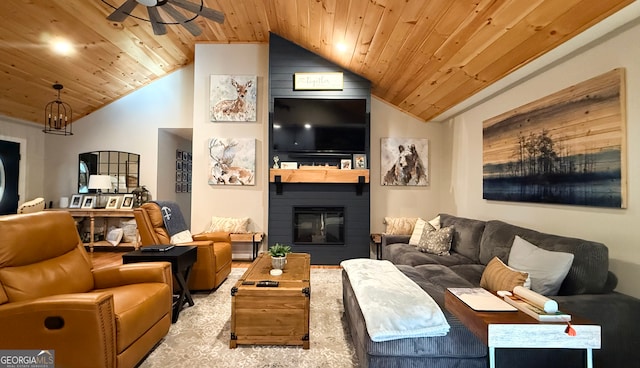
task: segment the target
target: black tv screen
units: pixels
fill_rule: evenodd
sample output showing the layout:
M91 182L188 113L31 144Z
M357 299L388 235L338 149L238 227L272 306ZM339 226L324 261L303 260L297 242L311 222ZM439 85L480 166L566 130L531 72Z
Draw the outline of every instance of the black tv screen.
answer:
M274 102L272 132L273 152L308 153L364 153L366 149L367 116L365 99L310 99L276 98Z

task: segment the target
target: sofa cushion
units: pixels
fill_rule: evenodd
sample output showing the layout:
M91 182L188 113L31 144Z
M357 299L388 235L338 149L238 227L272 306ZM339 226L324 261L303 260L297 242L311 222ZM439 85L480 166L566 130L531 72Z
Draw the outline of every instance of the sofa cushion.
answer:
M494 256L498 256L503 262L507 262L512 244L516 235L543 249L570 253L574 254L574 259L570 269L558 293L560 295L568 295L609 292L612 286L606 282L609 278L608 265L608 249L604 244L586 240L542 233L537 231L513 225L497 220L487 221L480 245L480 261L484 264L488 263Z
M385 233L395 235L411 235L418 218L396 217L385 217L384 222L386 225Z
M206 233L218 232L241 233L247 233L249 221L248 217L239 218L223 217L219 217L213 216L209 225L204 231Z
M548 251L540 248L530 243L518 236L515 236L508 263L512 267L529 273L531 280L531 289L534 291L543 295L557 295L559 289L570 268L573 261L574 255L570 253Z
M461 254L475 262L479 262L479 245L482 238L483 232L485 225L484 221L453 216L446 214L440 214L440 223L442 227L454 226L454 232L452 241L451 250Z
M411 246L405 243L394 243L385 247L384 259L387 259L397 265L406 265L415 266L425 264L439 264L449 266L460 264L466 264L475 263L470 259L457 253L452 253L449 255L439 255L421 252L417 247Z
M411 236L409 240L409 244L413 246L418 246L420 240L423 236L424 231L432 231L436 230L430 223L420 218L418 218L414 226Z
M523 286L527 280L528 274L525 272L521 272L514 270L503 263L498 257L494 257L487 265L482 275L480 283L480 287L493 291L503 290L512 291L515 286Z
M454 228L451 226L445 227L438 230L430 230L427 228L423 229L422 235L418 244L418 249L423 252L430 253L443 256L450 255L449 250L450 250Z

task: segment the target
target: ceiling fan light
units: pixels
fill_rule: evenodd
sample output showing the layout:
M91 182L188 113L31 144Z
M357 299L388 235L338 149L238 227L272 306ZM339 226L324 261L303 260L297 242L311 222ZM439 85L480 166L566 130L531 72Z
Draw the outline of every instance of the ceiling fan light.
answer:
M143 5L148 7L155 6L157 5L158 1L156 0L135 0L139 3Z

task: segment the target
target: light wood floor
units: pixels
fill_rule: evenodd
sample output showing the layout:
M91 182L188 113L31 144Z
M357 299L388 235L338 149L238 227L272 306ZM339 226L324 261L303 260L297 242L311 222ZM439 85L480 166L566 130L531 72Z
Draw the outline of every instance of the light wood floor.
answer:
M95 269L122 264L122 256L123 252L105 252L97 251L89 254L91 258ZM232 261L232 268L248 268L253 261L247 260L245 261ZM340 269L340 266L334 265L313 265L310 267L315 268Z

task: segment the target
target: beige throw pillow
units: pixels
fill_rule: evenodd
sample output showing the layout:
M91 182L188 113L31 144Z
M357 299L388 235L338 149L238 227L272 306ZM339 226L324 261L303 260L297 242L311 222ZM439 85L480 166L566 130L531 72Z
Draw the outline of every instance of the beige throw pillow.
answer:
M386 224L386 228L385 233L392 235L411 235L418 218L394 217L385 217L384 222Z
M241 218L237 218L219 217L213 216L210 223L209 228L204 231L207 232L217 232L242 233L248 233L247 229L249 221L248 217Z
M529 274L525 272L520 272L505 265L498 257L494 257L487 265L482 275L480 283L481 287L491 291L498 291L500 290L513 291L515 286L524 286Z

